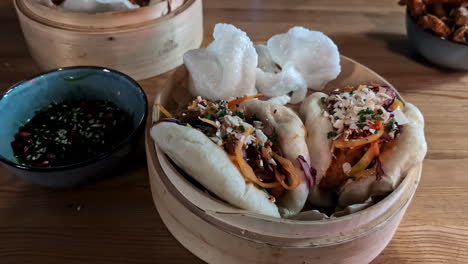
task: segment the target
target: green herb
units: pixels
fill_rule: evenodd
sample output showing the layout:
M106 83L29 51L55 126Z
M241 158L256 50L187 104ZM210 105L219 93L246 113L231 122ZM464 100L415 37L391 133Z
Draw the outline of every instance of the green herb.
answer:
M373 117L372 118L373 120L384 121L384 120L380 115L376 114L371 116Z
M366 120L366 116L365 115L361 115L359 121L361 122L365 122Z
M215 119L214 115L210 114L208 114L208 116L207 114L205 118L211 120L215 120Z
M263 144L259 143L258 145L258 149L261 151L263 148Z
M385 129L388 133L389 132L393 130L395 125L395 121L394 120L390 120L388 124L386 125Z
M365 124L359 123L357 124L358 128L363 129L365 126Z
M369 107L364 110L359 111L358 114L358 115L362 116L363 115L368 115L373 113L373 109L372 111Z
M379 130L375 130L374 133L374 134L378 134Z
M223 117L227 115L227 111L224 109L221 111L220 112L218 116L219 117Z
M321 103L324 104L326 103L326 98L325 97L321 97Z
M245 127L241 125L241 126L238 127L241 132L245 132Z
M362 135L358 132L359 133L355 133L355 135L359 137L360 136Z
M338 135L337 134L335 131L330 131L329 133L328 131L327 138L329 139L333 138Z
M378 111L377 111L379 115L382 115L383 113L382 109L378 109Z
M243 113L239 111L236 111L231 115L236 116L237 116L241 118L242 119L244 119L245 118L244 113Z
M253 115L246 118L247 123L253 124L255 120L256 121L260 121L259 120L256 115Z
M64 77L64 80L67 81L74 81L83 80L90 76L94 75L96 73L90 73L80 76L77 77L71 76Z
M273 144L276 144L278 137L279 136L275 133L274 133L270 135L269 138Z

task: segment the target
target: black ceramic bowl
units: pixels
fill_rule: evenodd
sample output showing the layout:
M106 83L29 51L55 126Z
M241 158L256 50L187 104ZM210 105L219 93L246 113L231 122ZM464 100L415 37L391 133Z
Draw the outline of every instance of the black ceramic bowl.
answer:
M425 30L415 23L414 19L406 12L406 21L407 35L410 45L427 60L437 65L450 69L468 71L468 45L441 38Z
M69 187L107 176L118 169L132 151L143 131L147 114L147 100L144 92L137 82L125 74L113 70L97 67L91 67L83 66L58 69L38 75L15 85L6 92L0 99L0 121L1 125L0 134L0 162L13 173L31 183L49 187ZM84 99L107 100L112 102L131 116L131 126L129 136L117 144L109 151L78 163L57 167L31 167L19 163L14 156L11 144L20 126L34 116L35 112L47 106L52 102L59 103L65 100L77 98Z

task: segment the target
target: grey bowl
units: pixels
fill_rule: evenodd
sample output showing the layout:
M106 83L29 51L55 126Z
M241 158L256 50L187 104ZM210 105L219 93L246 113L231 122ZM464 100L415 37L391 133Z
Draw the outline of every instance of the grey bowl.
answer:
M147 116L147 100L144 92L136 81L124 74L113 70L97 67L90 67L85 66L64 68L40 74L13 86L0 99L0 121L1 125L0 134L0 162L4 167L18 176L33 184L56 188L69 187L85 183L89 181L109 176L119 170L135 147L139 138L142 134ZM31 167L18 163L14 156L10 144L21 125L34 115L36 111L41 109L53 102L57 103L72 98L77 98L109 100L131 115L132 127L129 136L115 146L112 150L81 162L59 167Z
M407 12L406 15L406 20L407 36L410 44L413 48L415 50L426 59L434 64L450 69L468 71L468 45L448 40L443 39L421 28Z

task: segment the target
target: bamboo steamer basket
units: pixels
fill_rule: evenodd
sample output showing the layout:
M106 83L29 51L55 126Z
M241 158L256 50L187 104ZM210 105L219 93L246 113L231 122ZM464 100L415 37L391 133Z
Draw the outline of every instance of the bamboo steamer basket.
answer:
M187 179L155 145L149 133L152 123L149 118L145 137L149 178L154 202L163 221L169 230L181 244L201 259L209 263L347 263L369 263L385 248L393 236L415 192L421 177L422 164L413 167L394 191L381 201L367 209L342 217L317 221L304 221L266 217L236 208L212 196L198 188ZM348 58L341 56L342 71L339 77L327 85L326 91L338 87L373 82L391 86L385 79L364 66ZM155 103L160 103L172 111L178 105L187 102L188 98L187 86L188 74L184 66L180 66L156 98ZM153 121L158 120L160 113L157 108L153 106Z
M202 0L179 0L165 1L154 5L122 12L112 12L92 14L78 13L65 13L60 10L41 5L35 0L13 0L30 53L41 69L45 71L62 67L81 65L88 65L108 67L124 72L135 79L140 80L161 74L182 64L183 53L191 49L198 48L201 44L203 36Z

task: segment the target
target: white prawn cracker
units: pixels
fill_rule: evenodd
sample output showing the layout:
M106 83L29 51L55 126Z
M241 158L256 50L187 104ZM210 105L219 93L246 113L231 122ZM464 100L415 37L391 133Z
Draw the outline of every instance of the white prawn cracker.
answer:
M224 99L225 100L231 97L239 97L245 95L253 95L257 93L255 86L255 70L257 66L257 54L253 44L245 32L229 24L216 24L213 32L214 40L206 49L197 49L189 51L184 54L183 60L190 74L189 90L193 96L200 96L212 100Z
M337 47L330 38L321 32L311 30L297 26L292 28L286 33L273 36L268 41L267 46L273 60L283 68L289 64L293 65L306 81L308 88L316 90L321 90L330 81L335 79L339 74L341 70L340 61L340 55Z
M282 96L292 92L291 103L298 103L304 99L307 89L307 84L303 77L296 69L292 63L287 63L281 71L272 59L267 47L263 45L258 45L255 47L258 54L258 67L256 70L256 87L258 91L266 96L271 97Z

